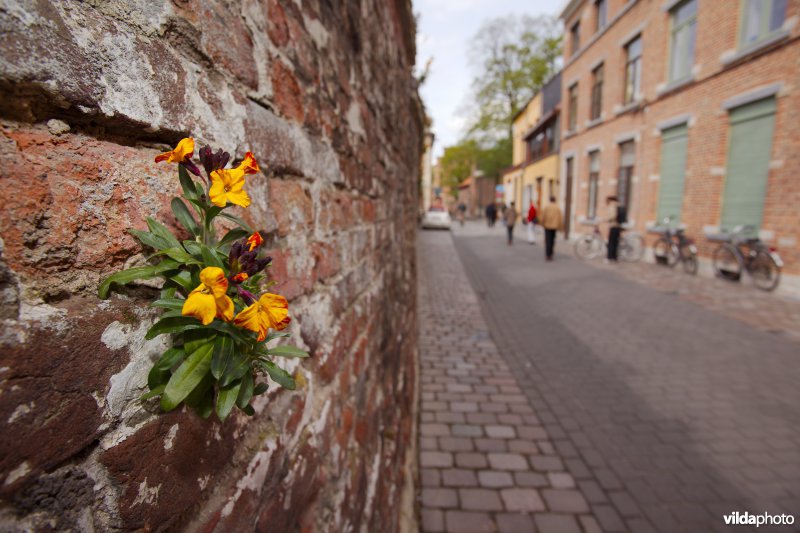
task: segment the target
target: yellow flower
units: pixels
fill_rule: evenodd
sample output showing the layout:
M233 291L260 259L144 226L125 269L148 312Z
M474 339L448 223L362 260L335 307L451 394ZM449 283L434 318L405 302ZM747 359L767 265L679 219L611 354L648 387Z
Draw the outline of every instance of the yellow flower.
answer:
M250 199L246 191L242 190L245 182L244 177L245 173L243 169L237 168L228 170L224 169L213 171L210 176L211 180L211 186L209 192L209 196L213 204L221 207L225 207L228 201L236 205L247 207L250 205Z
M267 293L262 295L258 301L238 313L234 319L234 324L244 328L258 333L258 341L265 340L268 329L283 330L289 325L291 319L288 315L288 304L286 299L279 295Z
M160 154L154 159L157 163L165 160L171 163L181 163L187 156L191 156L194 151L194 138L183 138L178 144L174 150Z
M210 324L216 316L229 322L233 317L234 305L232 301L226 294L228 286L228 281L222 269L217 267L207 267L200 272L200 279L202 283L189 294L182 308L182 315L196 317L205 325Z

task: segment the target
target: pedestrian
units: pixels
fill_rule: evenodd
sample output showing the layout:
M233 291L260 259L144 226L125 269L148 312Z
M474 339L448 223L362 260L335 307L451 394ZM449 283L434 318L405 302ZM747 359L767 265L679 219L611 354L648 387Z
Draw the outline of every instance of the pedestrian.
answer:
M497 211L496 207L494 203L487 204L486 211L487 223L489 227L493 227L495 223L497 216Z
M458 204L457 209L457 218L461 226L463 227L465 222L465 215L467 210L467 206L463 202Z
M514 227L517 217L517 212L515 208L515 203L512 201L509 206L506 210L504 216L505 225L506 225L508 239L507 244L512 246L513 242L513 233Z
M618 252L620 236L622 231L622 226L626 221L626 211L624 207L619 205L618 198L614 196L607 196L606 201L608 216L608 220L610 224L608 237L607 254L606 262L617 262L618 258Z
M560 209L556 203L556 198L552 195L549 199L550 203L542 209L542 215L539 220L545 231L545 245L546 261L552 261L553 259L556 232L562 227L562 214Z
M527 217L527 239L530 245L536 244L535 231L535 225L537 222L537 212L533 201L530 201L530 204Z

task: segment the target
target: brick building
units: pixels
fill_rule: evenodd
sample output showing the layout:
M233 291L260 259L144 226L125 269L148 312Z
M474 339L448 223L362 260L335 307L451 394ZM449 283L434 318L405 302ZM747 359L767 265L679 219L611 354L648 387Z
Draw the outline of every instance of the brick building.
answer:
M675 216L698 241L705 268L713 247L702 236L742 223L756 225L762 239L777 247L786 264L781 287L800 291L800 180L800 138L793 129L800 121L800 27L800 0L709 1L705 0L570 0L560 14L566 32L562 99L565 112L561 151L562 176L573 180L573 223L605 216L604 198L615 193L628 208L630 223L641 232L667 215Z

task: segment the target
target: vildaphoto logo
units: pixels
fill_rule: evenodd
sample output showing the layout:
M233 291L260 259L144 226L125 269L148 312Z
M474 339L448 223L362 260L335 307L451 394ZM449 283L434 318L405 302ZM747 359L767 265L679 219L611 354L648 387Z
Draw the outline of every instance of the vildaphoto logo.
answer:
M741 513L739 512L734 512L723 516L724 521L726 525L754 525L758 527L762 525L790 525L794 524L795 520L793 515L787 514L771 515L765 511L763 514L752 514L748 512Z

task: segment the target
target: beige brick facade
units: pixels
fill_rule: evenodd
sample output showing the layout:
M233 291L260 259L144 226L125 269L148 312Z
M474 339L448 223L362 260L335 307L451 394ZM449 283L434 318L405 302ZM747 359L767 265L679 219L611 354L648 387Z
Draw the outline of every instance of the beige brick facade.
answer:
M785 263L783 285L800 288L800 136L797 131L800 114L800 0L787 0L781 28L746 50L739 46L745 2L696 0L696 42L689 80L678 86L667 85L671 44L671 10L681 2L661 0L607 0L607 25L596 30L597 3L591 0L572 0L561 14L565 27L565 52L562 89L563 124L561 152L562 176L571 157L574 165L573 220L579 230L588 208L589 151L599 150L598 213L604 214L603 198L616 193L621 141L634 139L636 160L632 180L629 219L640 232L655 223L660 184L661 130L666 125L684 122L688 124L688 143L681 217L689 235L697 240L701 254L707 258L714 247L703 234L719 229L729 145L731 105L774 94L776 105L775 120L761 230L762 238L777 247ZM639 99L633 105L623 106L627 42L641 35L642 51L642 79ZM600 119L590 122L593 71L601 62L605 66ZM576 131L569 131L570 89L576 82L578 86ZM571 29L580 20L580 47L573 51Z

